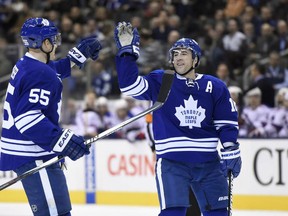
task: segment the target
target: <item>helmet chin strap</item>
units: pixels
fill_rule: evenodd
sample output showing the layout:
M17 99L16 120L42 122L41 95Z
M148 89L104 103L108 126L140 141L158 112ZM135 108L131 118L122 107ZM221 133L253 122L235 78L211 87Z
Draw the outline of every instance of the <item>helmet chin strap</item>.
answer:
M42 47L41 45L40 50L44 53L45 53L47 58L46 59L46 63L47 65L50 60L50 54L53 50L54 48L54 44L52 43L51 42L49 39L49 43L50 42L52 46L52 48L49 52L45 52Z

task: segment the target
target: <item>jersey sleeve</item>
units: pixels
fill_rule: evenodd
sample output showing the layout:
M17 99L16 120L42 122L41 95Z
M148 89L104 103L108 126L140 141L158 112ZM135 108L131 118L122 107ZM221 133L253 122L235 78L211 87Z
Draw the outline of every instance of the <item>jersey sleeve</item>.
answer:
M145 76L139 76L139 73L135 58L135 57L129 55L124 57L116 57L116 64L120 91L125 95L131 96L138 99L143 100L149 100L156 101L159 91L161 85L161 81L163 74L163 70L156 70L152 72Z
M28 76L23 77L18 87L17 94L18 101L13 109L13 113L15 125L19 132L24 136L46 150L51 150L49 146L51 142L62 130L58 125L61 96L62 86L54 71L54 76L40 69L38 73L31 74Z
M71 76L71 65L70 60L67 56L66 58L61 59L57 61L51 61L49 64L53 69L57 71L57 74L59 74L61 79L67 78L67 77Z
M237 142L238 134L238 114L235 102L233 101L227 88L224 83L221 83L220 81L216 83L218 87L214 94L215 99L214 100L214 110L213 117L214 125L219 135L219 138L224 148L225 147L229 147L230 143L235 143Z

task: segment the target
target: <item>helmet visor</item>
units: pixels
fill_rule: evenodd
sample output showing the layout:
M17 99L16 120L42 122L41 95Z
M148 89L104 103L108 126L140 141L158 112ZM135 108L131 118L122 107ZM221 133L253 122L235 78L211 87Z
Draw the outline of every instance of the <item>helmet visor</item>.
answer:
M57 33L57 34L51 37L51 40L54 45L60 46L61 44L62 38L61 37L61 33Z

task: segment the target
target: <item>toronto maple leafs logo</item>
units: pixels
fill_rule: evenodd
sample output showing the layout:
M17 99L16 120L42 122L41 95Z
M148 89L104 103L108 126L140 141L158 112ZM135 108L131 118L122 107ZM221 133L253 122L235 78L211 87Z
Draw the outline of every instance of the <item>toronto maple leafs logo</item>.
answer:
M204 109L200 106L201 107L197 107L198 101L193 99L192 95L187 99L189 100L184 100L184 108L181 104L179 107L176 107L176 111L175 116L179 119L180 123L180 126L184 127L187 126L191 129L194 127L201 127L201 123L205 118L205 109Z

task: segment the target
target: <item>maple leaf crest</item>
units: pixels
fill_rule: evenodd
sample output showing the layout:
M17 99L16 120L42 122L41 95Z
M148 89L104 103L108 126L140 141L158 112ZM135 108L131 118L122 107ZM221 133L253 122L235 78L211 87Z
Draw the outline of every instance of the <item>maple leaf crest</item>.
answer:
M194 127L201 127L201 123L205 118L205 109L204 109L200 106L201 107L197 107L198 101L193 99L192 95L190 95L188 99L189 100L184 100L184 108L181 104L180 106L175 108L176 110L175 116L179 119L180 123L180 126L184 127L187 126L191 129Z

